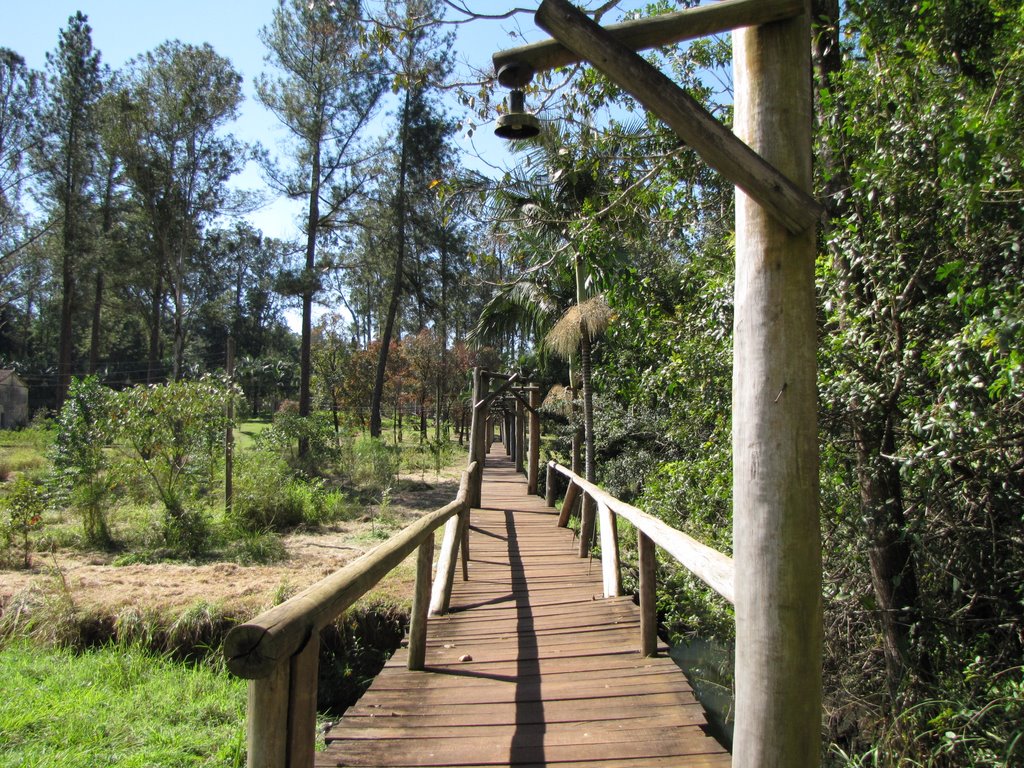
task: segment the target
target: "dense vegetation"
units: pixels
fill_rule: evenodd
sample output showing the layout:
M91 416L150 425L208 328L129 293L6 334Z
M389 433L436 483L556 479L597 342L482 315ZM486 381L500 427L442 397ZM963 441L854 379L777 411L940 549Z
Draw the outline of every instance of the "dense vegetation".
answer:
M306 494L320 457L345 468L347 451L380 457L386 417L396 438L411 413L424 447L460 430L467 370L475 363L523 368L553 390L545 407L561 435L556 450L613 492L727 552L731 546L732 188L596 71L582 65L539 77L529 92L553 118L538 139L520 144L516 166L492 179L457 171L440 85L453 80L452 39L436 20L476 22L458 3L409 0L371 4L283 2L263 38L271 54L258 96L289 130L290 145L258 153L274 188L308 202L300 245L277 242L233 218L247 206L224 185L248 151L225 132L238 105L238 74L210 48L168 42L116 73L104 71L83 17L70 18L44 74L29 71L15 52L0 51L0 257L0 350L33 386L36 405L54 408L62 437L52 457L65 483L46 488L81 512L82 539L100 545L114 537L102 516L112 488L148 493L162 505L161 547L184 557L211 532L190 514L218 476L209 456L231 386L251 414L281 410L260 449L273 459L240 466L238 524L254 532L297 520L245 496L274 484ZM816 194L829 208L818 256L821 504L825 562L825 745L833 765L1012 765L1024 759L1024 317L1024 102L1024 10L1011 0L814 0ZM729 40L710 39L653 52L650 58L726 122L731 116ZM660 606L670 633L729 636L730 612L666 564ZM29 553L46 503L29 467L16 466L4 490L12 562ZM462 94L469 122L493 116L488 83ZM382 139L364 132L366 117L391 98L393 129ZM620 10L649 14L695 4L663 0L639 10L639 3L601 4L606 23ZM281 321L287 302L303 307L298 338ZM230 339L237 352L233 383L201 376L224 373ZM176 388L196 393L195 413L177 413ZM312 323L313 300L345 308ZM175 97L188 92L199 107L183 115ZM74 374L100 377L71 386Z

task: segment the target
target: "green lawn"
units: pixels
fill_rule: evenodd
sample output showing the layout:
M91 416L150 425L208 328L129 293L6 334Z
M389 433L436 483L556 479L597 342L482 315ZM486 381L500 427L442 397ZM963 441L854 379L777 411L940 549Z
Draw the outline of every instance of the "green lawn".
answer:
M4 768L93 768L97 766L138 767L243 766L245 762L245 730L246 682L207 664L184 665L139 649L111 647L82 654L15 643L0 650L0 673L3 677L3 695L0 699L0 765Z

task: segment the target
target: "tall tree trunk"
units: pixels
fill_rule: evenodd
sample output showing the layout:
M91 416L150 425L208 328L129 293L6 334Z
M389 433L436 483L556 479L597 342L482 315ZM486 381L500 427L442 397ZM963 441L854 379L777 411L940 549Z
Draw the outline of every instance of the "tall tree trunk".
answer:
M71 245L65 238L65 251L62 268L62 295L59 343L57 410L61 409L66 398L70 384L72 367L73 321L75 281L73 259L69 251Z
M857 453L857 471L862 518L865 522L871 578L881 624L883 645L890 693L895 696L908 671L912 670L923 679L931 679L930 664L926 655L913 656L911 639L914 626L921 621L919 594L915 563L907 529L899 468L891 458L896 449L891 426L858 425L853 430Z
M96 373L98 366L99 351L101 336L101 313L105 281L103 270L99 268L96 273L93 306L88 374L92 375Z
M316 239L319 223L320 169L321 157L321 140L318 136L311 147L313 155L311 162L310 189L307 220L307 234L305 258L305 273L303 277L302 310L300 352L299 413L300 418L309 417L311 408L311 349L312 327L312 305L314 290L312 283L315 260ZM303 458L309 453L309 439L303 436L299 438L298 457Z
M381 410L387 361L402 293L403 271L406 246L406 200L408 125L410 114L411 93L407 88L403 105L402 116L398 187L395 200L395 257L391 295L384 327L376 371L371 407L370 424L371 437L380 437L382 424Z

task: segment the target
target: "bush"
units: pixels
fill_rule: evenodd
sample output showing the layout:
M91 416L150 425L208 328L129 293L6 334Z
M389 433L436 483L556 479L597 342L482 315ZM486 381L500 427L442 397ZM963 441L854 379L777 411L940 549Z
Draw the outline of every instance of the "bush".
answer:
M366 489L375 495L379 494L386 488L392 487L396 481L400 459L399 449L388 445L379 439L362 435L355 443L353 449L355 461L351 471L353 482L358 486Z
M224 409L233 392L211 378L192 382L179 382L158 386L137 386L112 395L111 420L121 447L140 475L145 476L164 506L164 533L166 544L173 550L191 557L200 554L209 544L209 526L205 515L196 508L199 498L210 489L224 431L229 422Z
M72 381L65 403L57 419L57 435L52 451L54 487L81 513L85 540L91 546L109 547L111 540L106 514L106 500L111 489L105 448L111 433L111 391L100 384L94 376Z
M42 526L42 516L45 506L45 499L42 489L28 478L23 476L17 479L2 501L4 515L0 520L0 534L3 538L7 552L16 546L25 569L31 567L31 543L30 534Z
M278 455L262 451L250 451L239 456L236 462L233 502L229 520L245 532L282 531L304 524L316 525L351 516L351 504L341 491L327 491L322 479L294 475L285 461Z

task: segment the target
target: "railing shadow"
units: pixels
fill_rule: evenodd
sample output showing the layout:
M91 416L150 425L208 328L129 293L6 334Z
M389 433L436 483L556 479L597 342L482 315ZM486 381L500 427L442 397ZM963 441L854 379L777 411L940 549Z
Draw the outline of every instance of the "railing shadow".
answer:
M544 738L546 727L541 689L539 649L525 571L512 511L505 511L505 519L514 603L517 609L517 652L515 706L515 727L510 746L510 757L518 752L530 754L530 762L545 763ZM522 582L516 587L517 578Z

